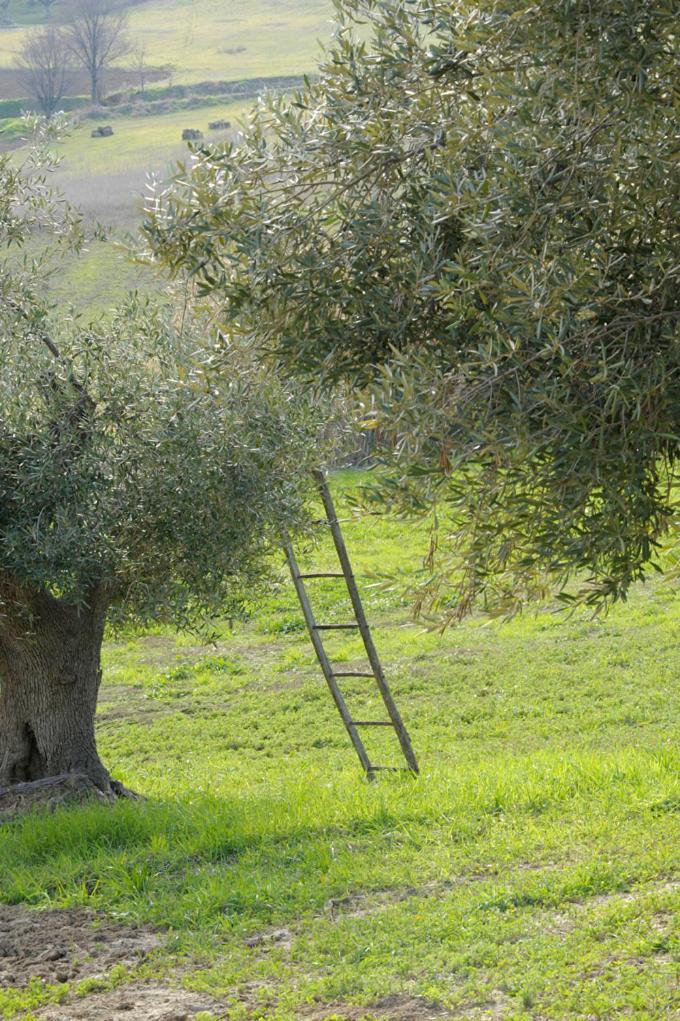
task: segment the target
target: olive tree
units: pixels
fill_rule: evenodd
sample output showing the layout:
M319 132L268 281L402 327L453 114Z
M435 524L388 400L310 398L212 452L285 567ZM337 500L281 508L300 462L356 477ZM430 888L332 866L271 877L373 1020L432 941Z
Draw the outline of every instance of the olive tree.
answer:
M391 438L396 461L382 491L403 509L442 511L423 596L453 619L479 602L506 612L547 588L601 605L624 596L633 582L645 576L678 519L673 487L680 444L678 175L674 152L677 119L677 21L673 2L554 0L535 5L503 0L336 0L339 32L318 76L295 96L263 100L237 148L200 152L192 169L150 207L145 231L155 256L177 272L188 272L220 305L224 329L245 336L294 374L352 385L365 403L365 423Z
M31 235L33 244L46 230L78 243L79 221L45 191L46 167L43 158L32 157L22 166L2 156L0 170L0 350L3 354L0 381L0 788L68 773L85 775L108 798L120 791L99 759L95 739L94 719L101 674L100 650L106 623L166 621L180 625L196 624L216 613L233 616L254 601L268 573L272 550L278 547L282 530L294 530L302 521L308 442L307 414L301 401L293 402L273 374L262 371L238 351L215 366L215 344L204 324L192 330L186 319L133 300L106 324L86 326L65 322L41 300L48 265L39 256L23 262L11 253Z

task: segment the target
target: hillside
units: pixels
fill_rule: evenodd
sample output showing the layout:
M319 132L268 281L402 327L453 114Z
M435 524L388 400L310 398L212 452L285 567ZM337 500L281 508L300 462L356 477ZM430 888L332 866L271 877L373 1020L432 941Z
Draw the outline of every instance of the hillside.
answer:
M194 82L217 78L232 79L311 72L317 64L317 43L330 37L331 0L166 0L146 0L129 4L130 28L135 41L145 46L149 63L155 66L174 65L176 81ZM27 28L45 22L43 8L24 0L12 0L9 10L10 27L0 26L0 67L11 68ZM64 0L54 8L54 23L67 20L70 14L69 0Z
M130 33L135 45L143 45L150 74L143 96L109 106L92 120L86 95L65 104L74 111L70 135L58 148L63 160L53 182L94 221L113 227L112 241L137 227L149 173L164 178L188 155L187 144L180 140L184 127L201 129L207 140L220 144L231 141L260 90L279 83L280 76L301 76L314 71L324 42L331 38L331 0L150 0L129 5ZM83 259L67 261L54 283L55 298L72 301L85 312L99 312L119 300L130 289L145 282L112 244L93 243ZM0 27L0 143L16 145L25 130L18 116L27 103L21 98L26 90L13 63L27 31L44 22L43 8L26 0L13 0L8 12L12 25ZM109 91L138 88L137 75L120 66L108 75ZM52 19L57 25L70 17L69 0L56 4ZM101 123L111 123L114 137L94 140L90 132ZM215 133L208 130L209 121L228 120L233 129ZM228 82L239 83L235 97L222 94Z

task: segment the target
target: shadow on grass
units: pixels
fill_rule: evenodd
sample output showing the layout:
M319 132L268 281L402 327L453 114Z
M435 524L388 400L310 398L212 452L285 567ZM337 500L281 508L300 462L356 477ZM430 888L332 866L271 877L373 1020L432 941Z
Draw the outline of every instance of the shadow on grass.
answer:
M633 843L645 831L671 824L673 812L659 812L675 776L673 757L631 751L604 756L577 756L559 761L538 755L527 761L495 762L462 775L442 774L415 782L407 778L369 786L344 775L324 783L317 777L280 784L274 793L265 790L171 801L122 802L112 808L93 805L29 817L5 826L0 834L0 901L46 906L88 906L117 916L164 925L181 932L225 923L249 930L322 909L329 900L360 891L396 889L460 874L507 874L553 861L572 862L582 857L607 860L608 847L625 848L626 829ZM582 881L593 888L616 888L626 873L597 866Z

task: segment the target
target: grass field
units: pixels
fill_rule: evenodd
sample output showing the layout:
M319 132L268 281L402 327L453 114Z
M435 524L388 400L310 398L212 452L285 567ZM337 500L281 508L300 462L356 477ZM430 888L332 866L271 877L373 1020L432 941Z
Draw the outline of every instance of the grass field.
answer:
M136 43L144 43L149 66L173 66L173 82L189 84L211 80L237 80L314 72L324 43L331 39L331 0L154 0L130 4L130 33ZM111 227L113 241L137 227L148 174L168 175L176 161L187 156L187 146L179 141L184 127L197 127L205 132L206 141L223 142L235 133L212 134L207 131L207 122L224 118L235 123L246 116L253 102L249 100L143 117L121 116L110 110L115 136L109 139L90 139L90 131L97 123L85 119L59 147L64 163L54 177L55 183L91 217ZM154 282L127 264L113 245L94 244L82 259L68 260L53 289L56 300L69 299L87 315L98 315L117 302L133 287L154 287ZM12 27L0 27L0 67L9 74L26 31L41 20L42 6L15 0L9 8ZM22 135L22 123L15 115L19 105L14 99L0 125L5 140L13 143ZM53 19L57 22L68 19L71 5L65 0L54 8Z
M138 43L144 43L149 64L159 66L174 65L177 81L194 82L217 78L238 79L262 75L295 74L313 71L318 62L318 42L330 39L332 10L330 0L147 0L129 5L130 33ZM0 67L11 67L28 27L44 20L40 4L29 5L25 0L13 0L9 13L15 24L9 28L0 26ZM53 17L56 22L68 19L70 5L66 0L55 8Z
M51 288L54 299L72 302L86 314L97 314L122 301L128 292L135 289L156 290L158 286L156 279L130 262L123 247L117 244L128 234L134 235L140 222L143 205L151 179L165 180L176 171L178 162L190 160L189 146L180 140L183 127L195 127L203 131L207 140L220 143L232 140L238 129L238 121L246 119L251 103L233 102L225 105L146 118L120 116L114 120L115 137L94 139L89 136L94 122L85 122L73 128L71 134L56 147L63 161L52 176L53 182L66 197L81 209L90 222L99 222L109 228L111 242L92 242L82 257L66 259L62 270L54 277ZM228 119L235 125L232 131L209 132L208 120Z
M234 139L240 121L247 118L251 102L234 102L210 108L177 112L151 117L117 117L112 122L116 134L111 138L90 138L94 122L85 122L74 127L68 137L56 147L63 161L54 178L60 189L89 216L129 229L138 222L146 185L149 175L165 178L171 174L179 161L189 158L189 145L181 140L182 130L188 127L202 130L206 141L221 143ZM232 131L209 132L208 121L227 119L235 125Z
M677 932L680 783L678 746L679 593L661 582L642 588L604 619L557 616L548 609L502 624L475 619L441 637L412 624L397 592L370 583L372 572L417 570L424 541L422 529L387 518L348 523L346 537L363 585L374 633L423 766L419 780L389 774L371 786L363 780L302 628L300 612L285 575L249 623L222 628L215 647L167 632L108 641L98 734L106 760L117 776L149 797L145 803L72 810L15 824L0 834L0 900L37 907L87 906L119 921L157 924L168 940L149 962L74 987L61 983L0 990L0 1016L15 1017L21 1009L81 998L88 1017L95 990L154 982L198 991L222 1005L209 1016L243 1019L400 1019L469 1018L667 1021L678 1016ZM320 620L348 620L346 599L338 582L322 581ZM350 708L361 718L380 711L362 680L346 687ZM361 666L357 640L334 639L334 662ZM304 554L305 562L328 568L333 562L327 544ZM398 762L386 731L377 759ZM336 477L337 493L356 484L355 475Z
M107 643L98 736L112 773L148 799L31 818L0 829L0 903L37 908L89 908L106 924L158 926L163 944L142 963L108 967L93 978L6 983L2 974L4 934L0 930L0 1017L105 1017L106 991L157 987L194 991L218 1006L204 1015L244 1021L434 1021L437 1017L518 1021L680 1018L680 974L677 966L680 757L677 748L680 594L662 581L639 589L605 619L557 616L548 608L504 624L474 619L441 637L413 624L399 594L370 581L373 574L417 571L427 536L411 523L372 518L345 526L380 650L423 767L420 779L388 774L371 786L364 781L312 654L294 595L283 569L266 605L233 629L223 621L215 645L167 632L112 637ZM329 0L150 0L130 6L132 29L154 64L174 64L177 83L310 72L331 29ZM114 237L136 227L148 172L164 175L188 152L180 131L224 117L236 123L250 104L239 102L144 118L112 115L113 139L90 139L91 122L82 123L59 147L64 161L54 180L89 216L114 226ZM111 244L96 243L83 260L69 260L55 280L54 296L96 314L137 286L156 288ZM13 28L0 28L0 67L9 68L28 24L38 21L40 5L12 0ZM320 619L347 621L347 600L340 584L319 581ZM345 685L354 717L378 719L382 709L362 680ZM389 731L375 730L366 741L378 762L399 763ZM335 638L332 659L350 669L363 665L358 641ZM322 569L332 563L328 544L303 555ZM334 480L339 494L357 483L348 473ZM62 1015L42 1013L63 1003ZM68 14L66 0L54 18Z

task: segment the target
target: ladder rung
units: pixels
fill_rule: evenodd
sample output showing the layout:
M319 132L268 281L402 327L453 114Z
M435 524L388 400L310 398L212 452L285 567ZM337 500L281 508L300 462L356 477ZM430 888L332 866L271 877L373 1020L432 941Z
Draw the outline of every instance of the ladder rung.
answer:
M390 721L353 721L353 726L371 726L388 727L392 727L395 725Z
M363 672L345 671L334 671L334 676L337 678L353 677L366 678L375 678L375 675L372 673Z
M314 579L329 578L342 578L345 576L340 572L321 572L315 573L300 574L298 577L302 580Z
M373 641L340 526L343 521L356 521L352 518L340 519L323 471L317 470L312 473L319 489L324 516L313 523L330 530L340 570L312 570L302 573L290 541L284 534L284 548L298 598L312 643L330 691L369 781L374 780L379 771L418 773L418 765L407 732L402 723L380 663ZM316 624L305 581L316 578L345 579L351 602L354 622L345 624ZM342 693L339 682L343 677L372 678L380 692L390 720L372 720L354 721ZM320 634L325 631L358 631L363 639L370 672L357 670L335 671ZM392 727L397 737L408 768L372 765L359 728L364 727Z
M359 629L359 623L353 623L351 624L340 624L318 625L314 625L313 628L315 630L338 630Z

